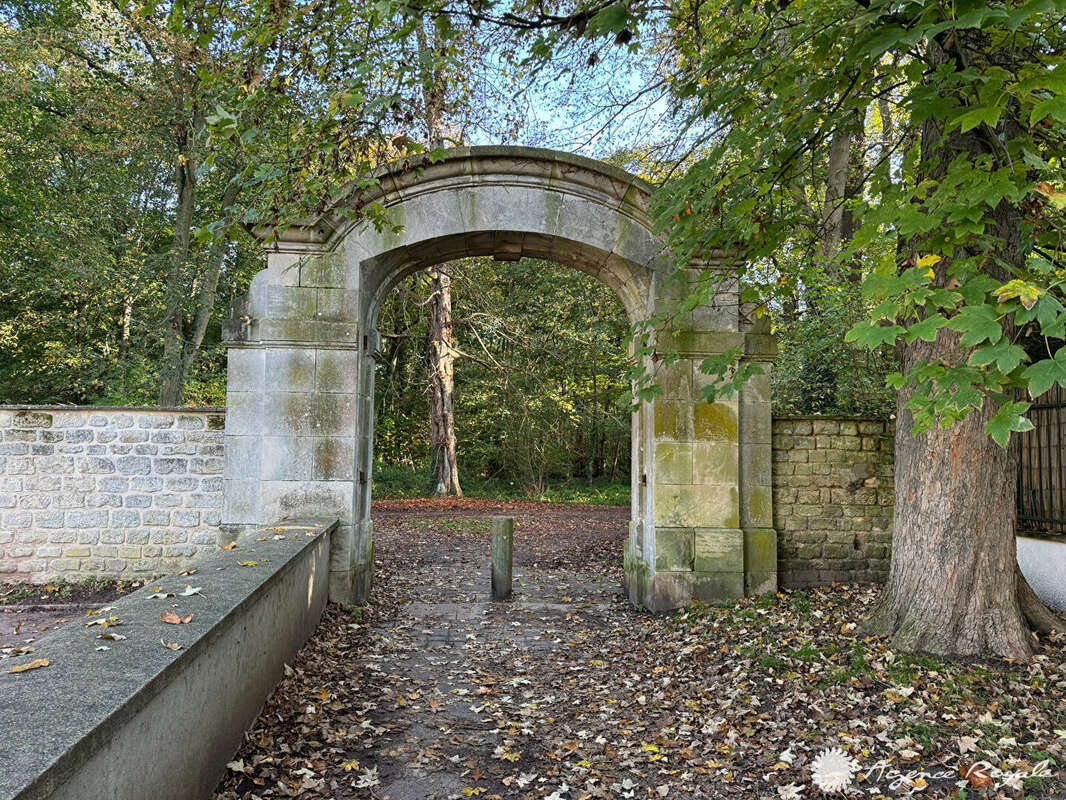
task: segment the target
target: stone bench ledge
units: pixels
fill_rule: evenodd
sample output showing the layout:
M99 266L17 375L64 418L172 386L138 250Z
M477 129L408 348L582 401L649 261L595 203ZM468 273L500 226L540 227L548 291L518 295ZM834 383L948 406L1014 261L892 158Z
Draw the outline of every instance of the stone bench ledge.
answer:
M42 640L34 652L0 662L0 798L141 798L164 795L173 799L208 797L284 668L316 627L326 600L330 537L338 524L331 520L284 521L243 536L233 550L221 550L199 560L193 575L168 575L115 602L105 616L117 616L123 624L105 630L128 637L120 641L100 640L101 626L84 626L95 616L75 620ZM201 588L201 594L151 600L154 587L179 594L189 585ZM188 624L165 624L159 615L165 610L194 615ZM49 666L15 675L10 667L47 657ZM165 648L160 639L183 645L178 651ZM244 561L257 561L256 566L238 566Z

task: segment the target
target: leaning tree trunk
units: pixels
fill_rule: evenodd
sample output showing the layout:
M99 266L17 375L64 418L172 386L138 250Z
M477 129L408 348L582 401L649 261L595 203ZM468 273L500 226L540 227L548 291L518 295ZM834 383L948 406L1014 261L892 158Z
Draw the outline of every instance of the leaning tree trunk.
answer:
M454 359L451 308L451 279L445 271L435 269L431 274L431 295L429 304L430 324L428 344L428 357L430 376L430 413L432 458L431 477L431 491L434 496L462 496L458 475L454 412Z

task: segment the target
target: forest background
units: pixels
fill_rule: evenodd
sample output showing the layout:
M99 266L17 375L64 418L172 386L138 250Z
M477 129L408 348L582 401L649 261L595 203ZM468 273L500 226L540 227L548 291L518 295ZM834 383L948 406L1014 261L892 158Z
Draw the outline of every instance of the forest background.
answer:
M283 10L253 3L130 4L88 1L0 4L0 404L224 405L225 356L219 321L265 260L253 230L262 220L283 218L373 164L412 154L436 132L441 146L494 143L545 145L604 159L663 185L699 152L701 133L673 94L666 67L682 57L669 37L640 49L591 40L534 68L526 65L531 40L507 26L444 29L398 5L292 3ZM454 360L457 459L466 491L627 502L629 468L630 324L613 292L590 277L557 265L526 260L513 265L471 258L447 265L453 314L447 355ZM882 101L826 152L811 158L802 191L806 211L776 266L791 284L775 302L771 319L782 346L773 381L775 413L891 415L895 396L883 383L892 363L888 350L861 351L843 342L845 332L870 310L854 282L841 275L813 280L810 253L838 247L850 234L841 200L855 193L899 121L891 105ZM377 481L387 494L424 494L434 453L429 397L433 372L431 298L441 288L428 273L410 278L391 295L382 314L377 393Z

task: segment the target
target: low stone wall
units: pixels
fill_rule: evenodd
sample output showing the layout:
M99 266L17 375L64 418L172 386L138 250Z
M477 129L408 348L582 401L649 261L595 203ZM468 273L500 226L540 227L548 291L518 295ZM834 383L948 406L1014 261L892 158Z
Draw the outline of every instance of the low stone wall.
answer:
M883 581L887 575L891 544L894 491L894 423L850 418L811 417L807 418L775 418L772 429L774 526L778 533L779 585L786 588L828 584L837 581Z
M0 675L0 800L146 800L198 800L209 797L288 662L314 631L327 599L330 539L337 523L324 521L287 521L242 539L234 550L217 550L199 560L195 576L171 575L157 581L161 592L178 595L154 599L151 585L112 603L106 614L121 621L122 640L105 642L97 637L102 628L71 622L39 642L34 652L5 660ZM186 625L167 625L159 617L164 610L193 617ZM8 668L47 658L49 665L13 675ZM201 592L184 597L180 594L191 581ZM162 646L161 638L181 646L176 650Z
M103 574L121 576L167 572L216 546L222 499L224 409L189 409L53 407L0 407L0 579L44 580Z

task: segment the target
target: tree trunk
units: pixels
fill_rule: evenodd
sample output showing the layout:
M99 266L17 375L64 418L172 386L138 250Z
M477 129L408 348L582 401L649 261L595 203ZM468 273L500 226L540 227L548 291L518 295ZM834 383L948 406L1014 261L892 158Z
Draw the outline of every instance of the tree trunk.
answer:
M120 320L120 331L118 360L123 361L127 360L129 348L133 305L134 300L132 295L126 295L123 300L123 308Z
M195 314L187 334L184 339L181 360L181 379L182 385L194 364L209 323L214 314L217 289L224 261L229 248L228 232L234 216L234 205L241 189L241 184L237 179L240 171L235 171L224 189L221 205L221 219L224 225L209 249L206 258L205 272L197 292Z
M161 380L158 404L162 407L176 407L181 405L184 386L183 356L185 327L184 312L184 278L189 252L196 198L196 170L186 130L183 126L177 133L179 160L175 167L177 191L177 208L175 216L173 241L167 267L165 292L166 308L163 324L164 332L164 352L161 367Z
M1033 652L1030 633L1019 603L1016 582L1015 514L1016 469L1013 449L1000 448L985 432L985 425L993 412L990 401L947 430L937 427L912 438L913 413L905 407L913 391L899 393L897 404L895 509L890 576L870 624L874 631L891 635L893 647L945 656L976 656L992 654L1027 660ZM957 345L960 334L942 332L936 343L917 342L905 348L903 370L922 358L964 355Z
M431 475L431 491L434 496L462 496L457 467L457 448L454 419L454 358L451 310L451 279L445 270L432 270L431 275L431 295L429 304L430 322L428 345L428 360L430 376L430 415L432 458Z
M995 409L990 400L948 429L936 427L912 437L913 413L905 406L915 390L909 385L898 393L895 450L896 479L893 541L889 579L868 626L873 631L891 636L894 648L954 657L993 655L1025 660L1034 652L1030 624L1039 629L1063 629L1063 623L1039 603L1018 570L1016 558L1016 447L1000 448L984 430ZM967 152L977 157L989 154L990 140L981 130L945 132L941 122L932 117L923 123L921 134L922 174L936 181L946 174L949 160ZM996 263L1019 265L1024 262L1020 209L1004 200L995 211L997 252L988 254L986 272L1000 281L1009 274ZM922 361L952 365L966 362L973 349L959 347L961 334L941 329L935 341L899 345L901 373L905 374ZM984 35L970 32L951 39L950 47L970 50L966 58L952 56L957 64L968 62L983 43L968 48L969 37ZM951 279L949 257L936 264L934 284L944 287ZM948 63L948 55L933 40L929 54L932 64ZM921 252L921 240L910 243L910 253ZM1005 114L1000 125L1018 125Z

